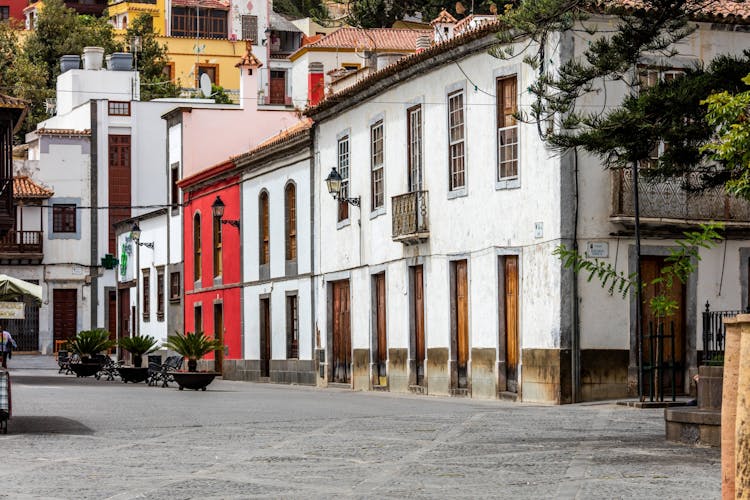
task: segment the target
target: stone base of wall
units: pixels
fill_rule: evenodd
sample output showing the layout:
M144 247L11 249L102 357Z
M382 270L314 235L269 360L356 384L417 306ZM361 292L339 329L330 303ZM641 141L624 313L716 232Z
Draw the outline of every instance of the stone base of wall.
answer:
M589 401L624 398L628 396L628 372L629 350L604 349L581 350L581 397L583 401Z
M315 364L313 360L305 360L290 359L286 360L270 360L270 381L274 383L294 384L303 385L316 385L316 381Z
M223 379L226 380L251 381L260 381L260 360L224 360L223 365Z
M721 447L721 411L705 409L691 407L687 408L665 408L666 437L667 441L679 442L687 444L717 447Z
M558 404L568 404L572 402L571 351L567 349L522 349L522 400L526 402L542 402Z
M486 399L493 399L497 398L497 377L494 369L496 362L497 353L495 348L472 348L471 353L470 369L471 381L471 396L475 398Z
M389 359L388 364L388 384L390 392L407 393L409 390L409 370L408 349L404 348L393 348L388 350Z
M352 386L353 390L362 390L364 391L371 390L370 371L370 349L353 349L352 368Z
M435 395L449 395L451 386L451 376L449 370L449 351L447 347L444 348L427 348L427 367L426 371L427 387L428 394Z

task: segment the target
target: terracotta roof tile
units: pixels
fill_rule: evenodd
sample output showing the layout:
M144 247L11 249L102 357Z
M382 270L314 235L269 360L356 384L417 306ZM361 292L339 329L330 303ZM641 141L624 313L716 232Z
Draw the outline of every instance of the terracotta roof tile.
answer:
M695 17L699 20L702 18L708 18L719 21L723 19L728 21L737 20L745 22L750 20L750 2L744 1L742 2L734 0L718 0L713 2L709 2L705 7L701 8ZM642 0L599 0L595 2L599 7L608 8L623 8L637 10L649 10L649 6ZM695 0L698 1L705 2L705 0Z
M27 176L23 175L13 177L13 197L17 199L46 199L51 197L55 192L36 183Z
M248 158L270 147L280 144L289 139L296 137L306 131L310 130L314 123L312 119L308 118L304 118L292 126L265 140L260 143L252 149L245 153L232 157L232 161Z
M386 50L415 51L417 39L423 35L432 35L432 30L397 29L383 28L365 29L344 27L335 31L315 42L307 45L302 48L345 48L363 50Z
M0 94L0 107L7 108L15 108L24 109L28 106L28 102L22 99L16 98L2 94Z
M448 13L446 9L442 9L437 18L433 19L430 24L434 25L440 23L455 23L458 21L449 13Z
M197 7L209 9L226 10L230 9L229 3L222 2L219 0L172 0L172 6L189 7Z
M254 66L258 68L262 66L262 62L252 53L252 42L247 40L246 45L246 49L245 53L238 63L234 67L247 66Z
M91 135L90 129L79 130L71 129L53 129L41 128L34 131L37 135L60 136L87 136Z

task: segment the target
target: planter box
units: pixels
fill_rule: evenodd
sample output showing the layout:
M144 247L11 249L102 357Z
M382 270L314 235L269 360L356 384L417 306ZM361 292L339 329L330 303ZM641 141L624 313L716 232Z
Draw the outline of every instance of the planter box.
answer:
M90 363L70 363L70 369L75 373L77 377L86 377L94 375L101 370L102 364L98 362L94 362Z
M170 372L170 374L178 385L180 391L185 388L195 390L206 390L206 386L210 384L219 373L217 372Z
M125 383L130 382L134 383L138 383L146 381L148 377L148 367L121 367L117 369L119 373L124 384Z

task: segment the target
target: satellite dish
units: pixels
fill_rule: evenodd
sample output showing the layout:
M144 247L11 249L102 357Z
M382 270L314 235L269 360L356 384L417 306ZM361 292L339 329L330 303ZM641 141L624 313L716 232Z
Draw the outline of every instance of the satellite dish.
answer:
M200 77L200 89L203 96L207 98L211 96L212 92L212 83L210 78L208 74L204 73Z

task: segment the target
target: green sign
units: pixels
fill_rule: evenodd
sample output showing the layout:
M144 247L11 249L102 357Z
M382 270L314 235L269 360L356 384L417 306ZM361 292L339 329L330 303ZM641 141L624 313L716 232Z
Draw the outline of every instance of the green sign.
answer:
M101 258L101 265L106 269L113 269L117 266L118 262L118 260L111 254L106 254L105 257Z

